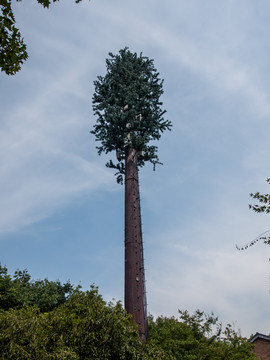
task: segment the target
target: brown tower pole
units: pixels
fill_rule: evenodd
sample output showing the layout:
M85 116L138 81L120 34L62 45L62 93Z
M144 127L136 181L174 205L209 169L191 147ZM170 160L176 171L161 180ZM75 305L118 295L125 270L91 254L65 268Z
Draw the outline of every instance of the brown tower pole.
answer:
M116 55L109 53L110 58L106 60L107 73L104 77L100 76L94 81L95 91L93 95L93 106L94 114L98 116L97 122L91 132L101 144L97 147L98 153L116 151L116 163L111 159L106 163L107 167L116 169L117 182L122 184L125 176L125 304L125 308L133 317L138 326L141 340L147 339L147 318L143 252L138 175L138 168L144 166L147 161L151 162L154 166L160 162L157 153L157 147L151 144L153 140L158 140L163 132L171 129L172 123L163 117L166 111L161 108L162 104L159 99L163 92L163 80L159 78L159 74L155 68L152 60L141 54L131 53L126 46Z
M139 326L139 332L141 340L145 341L147 335L146 312L146 302L144 276L144 268L143 249L141 225L140 202L139 186L138 181L137 154L135 149L127 145L125 153L125 309L132 315L134 320Z

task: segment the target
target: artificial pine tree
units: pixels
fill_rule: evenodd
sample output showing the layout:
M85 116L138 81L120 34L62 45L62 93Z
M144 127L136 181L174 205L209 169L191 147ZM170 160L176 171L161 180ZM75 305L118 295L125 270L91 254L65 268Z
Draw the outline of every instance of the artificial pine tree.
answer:
M162 103L159 99L163 92L163 80L159 79L159 74L155 68L152 59L131 52L125 47L116 55L109 53L110 58L106 60L107 72L104 77L100 76L94 83L95 87L95 92L93 96L93 109L98 118L92 132L101 145L97 147L99 156L102 152L108 153L112 151L116 151L116 161L110 160L105 166L116 169L117 182L122 184L125 180L125 307L128 313L132 314L134 320L139 326L140 336L143 341L147 337L145 284L144 281L144 268L141 223L139 186L138 179L138 168L143 166L149 160L154 166L160 162L157 153L157 147L148 143L153 140L157 140L161 137L161 133L166 130L170 130L172 125L170 121L164 119L165 110L161 109Z

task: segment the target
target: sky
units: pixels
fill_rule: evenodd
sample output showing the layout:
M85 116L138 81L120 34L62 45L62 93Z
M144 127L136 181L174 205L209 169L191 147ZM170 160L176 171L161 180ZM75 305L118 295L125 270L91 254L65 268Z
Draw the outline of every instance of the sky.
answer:
M28 49L29 58L16 76L0 75L0 261L12 273L17 269L28 269L33 279L67 280L86 289L94 283L107 302L113 299L123 301L124 285L124 188L116 183L113 170L106 168L105 163L113 154L98 156L94 136L90 133L96 120L92 110L93 81L106 74L105 62L109 52L116 53L127 45L132 52L142 53L152 59L164 83L163 105L168 119L173 123L172 131L164 133L158 143L159 157L164 164L153 172L150 164L140 170L140 182L148 312L155 316L178 316L178 309L193 312L198 309L217 315L223 324L232 323L246 338L257 332L270 334L270 248L261 241L243 251L237 251L236 245L243 246L270 228L270 215L253 213L249 208L251 192L270 192L268 183L270 156L270 81L270 4L268 0L164 0L83 0L79 5L72 0L59 1L46 10L33 0L13 3L16 20Z

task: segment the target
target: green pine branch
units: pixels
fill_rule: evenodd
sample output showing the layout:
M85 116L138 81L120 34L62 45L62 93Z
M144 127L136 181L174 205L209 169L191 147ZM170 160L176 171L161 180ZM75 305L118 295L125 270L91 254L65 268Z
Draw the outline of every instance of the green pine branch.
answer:
M96 140L101 144L97 147L99 156L102 153L116 152L116 164L111 160L106 166L112 168L117 169L117 181L122 183L123 177L125 170L124 166L125 152L126 147L131 147L138 151L138 167L143 167L147 161L151 162L154 166L160 163L157 152L157 147L150 144L152 141L160 139L162 133L166 130L171 130L172 125L169 120L164 119L164 115L167 111L162 108L163 103L159 100L163 92L163 80L159 78L159 74L154 66L153 60L139 54L130 52L127 47L119 51L116 55L109 53L109 57L106 61L107 72L105 76L100 76L94 81L95 91L93 95L93 105L94 115L97 116L97 121L91 133L95 135Z

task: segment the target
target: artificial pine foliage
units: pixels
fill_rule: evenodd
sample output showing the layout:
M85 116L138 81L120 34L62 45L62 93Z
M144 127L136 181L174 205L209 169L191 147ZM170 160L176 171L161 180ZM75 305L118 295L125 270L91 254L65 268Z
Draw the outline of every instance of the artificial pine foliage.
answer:
M137 167L142 167L146 161L150 161L154 165L160 163L157 153L157 147L148 143L153 140L157 140L161 137L161 133L166 130L170 130L172 125L170 121L164 119L163 115L167 112L161 108L162 104L159 99L163 92L163 80L159 79L159 74L155 68L152 60L147 57L130 52L126 46L116 55L109 53L110 58L106 60L107 73L104 77L100 76L94 83L95 87L95 92L93 96L93 106L94 114L98 116L97 122L91 132L101 144L97 147L99 155L103 152L107 153L112 151L116 151L116 162L110 160L106 166L117 170L117 182L122 183L125 170L125 149L128 147L134 148L138 156Z

